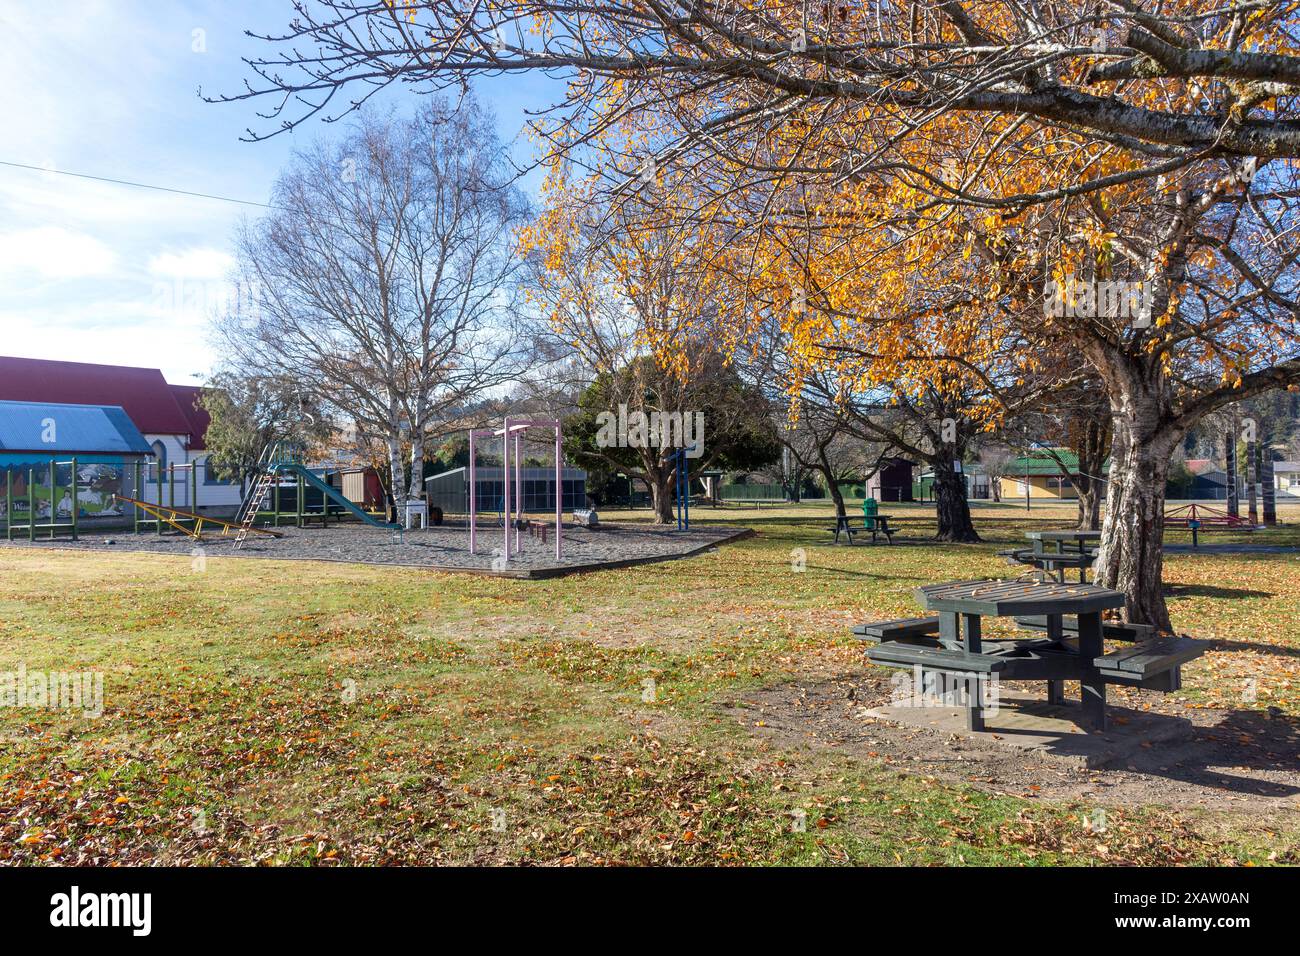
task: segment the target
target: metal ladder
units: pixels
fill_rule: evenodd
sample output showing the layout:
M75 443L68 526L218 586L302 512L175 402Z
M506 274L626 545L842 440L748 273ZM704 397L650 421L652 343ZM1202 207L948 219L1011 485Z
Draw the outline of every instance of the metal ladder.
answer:
M249 499L246 510L243 515L234 545L235 550L241 549L243 543L247 538L258 515L267 497L271 486L277 476L272 471L265 471L259 477Z

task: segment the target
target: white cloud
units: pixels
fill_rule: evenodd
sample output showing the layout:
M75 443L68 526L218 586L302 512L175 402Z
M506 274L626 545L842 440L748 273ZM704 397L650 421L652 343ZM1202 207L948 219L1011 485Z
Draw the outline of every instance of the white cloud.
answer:
M114 273L117 261L116 254L107 245L90 235L54 226L44 226L0 234L0 273L21 277L33 275L42 279L68 279L109 275Z
M167 252L154 256L150 261L148 267L150 274L169 278L180 277L191 279L208 279L217 280L224 279L230 272L234 265L234 258L224 250L213 248L193 248L178 252Z

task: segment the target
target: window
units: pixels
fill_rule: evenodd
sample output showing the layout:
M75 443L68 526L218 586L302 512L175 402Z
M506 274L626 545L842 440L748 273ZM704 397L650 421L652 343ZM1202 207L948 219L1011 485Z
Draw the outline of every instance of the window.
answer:
M168 463L166 447L161 440L157 440L152 443L153 452L156 458L155 465L159 474L165 472Z
M202 468L203 476L203 484L208 486L223 485L228 485L232 484L232 480L228 477L219 477L220 466L212 461L211 455L201 460L198 466Z

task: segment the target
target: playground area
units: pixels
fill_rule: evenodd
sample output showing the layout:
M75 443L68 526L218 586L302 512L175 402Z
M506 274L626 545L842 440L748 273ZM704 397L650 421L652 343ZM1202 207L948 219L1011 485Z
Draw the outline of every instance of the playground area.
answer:
M539 577L686 557L746 534L745 528L696 524L692 529L680 531L644 524L607 524L593 529L565 525L564 555L557 559L551 540L522 533L518 550L512 550L508 564L503 558L503 531L499 528L479 528L476 553L470 554L468 527L442 526L396 532L383 528L350 523L311 528L281 527L277 537L256 534L236 548L236 536L206 533L200 542L180 533L135 535L128 532L81 532L77 538L8 542L10 547L56 548L80 551L142 552L171 555L305 561L326 561L416 567L449 571L465 571L513 577Z
M0 861L224 863L529 863L1071 864L1300 863L1300 642L1293 626L1300 612L1299 536L1294 525L1254 533L1277 553L1172 553L1165 572L1174 626L1214 645L1186 668L1176 694L1122 688L1112 695L1116 719L1190 724L1183 742L1140 748L1129 761L1099 771L1042 753L889 723L870 714L892 692L891 671L865 663L854 623L915 615L914 588L927 582L1015 574L995 552L1035 529L1066 525L1072 509L980 509L981 545L935 546L932 508L890 506L908 520L892 545L833 545L821 504L762 509L701 509L689 535L743 536L701 557L541 581L391 568L346 557L362 547L384 554L435 552L441 531L407 533L404 548L379 528L284 529L284 539L248 539L241 559L216 535L202 563L183 535L122 535L109 547L90 536L0 547L0 643L31 672L60 668L103 672L104 715L95 721L58 709L0 708ZM645 511L608 532L607 540L683 539L650 525ZM552 544L524 540L523 561L546 557ZM581 557L587 532L566 528L566 548ZM291 561L313 539L320 564ZM489 558L502 529L479 528Z

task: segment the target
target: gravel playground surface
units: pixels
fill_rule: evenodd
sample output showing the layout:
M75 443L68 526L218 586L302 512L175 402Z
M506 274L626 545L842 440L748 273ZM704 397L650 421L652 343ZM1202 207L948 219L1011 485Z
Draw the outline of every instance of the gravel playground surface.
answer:
M505 576L537 577L683 557L751 533L745 528L703 526L686 531L640 525L607 524L599 528L564 527L562 560L555 560L553 526L548 527L546 541L521 533L522 554L512 554L508 565L499 558L504 539L500 528L479 529L476 555L468 553L468 530L463 527L437 527L404 532L400 544L388 530L353 523L323 528L280 527L283 538L252 535L237 552L234 548L234 537L210 533L200 543L180 534L82 533L78 539L0 542L0 546L153 553L193 556L199 548L203 557L228 557L283 560L319 560L495 573Z

